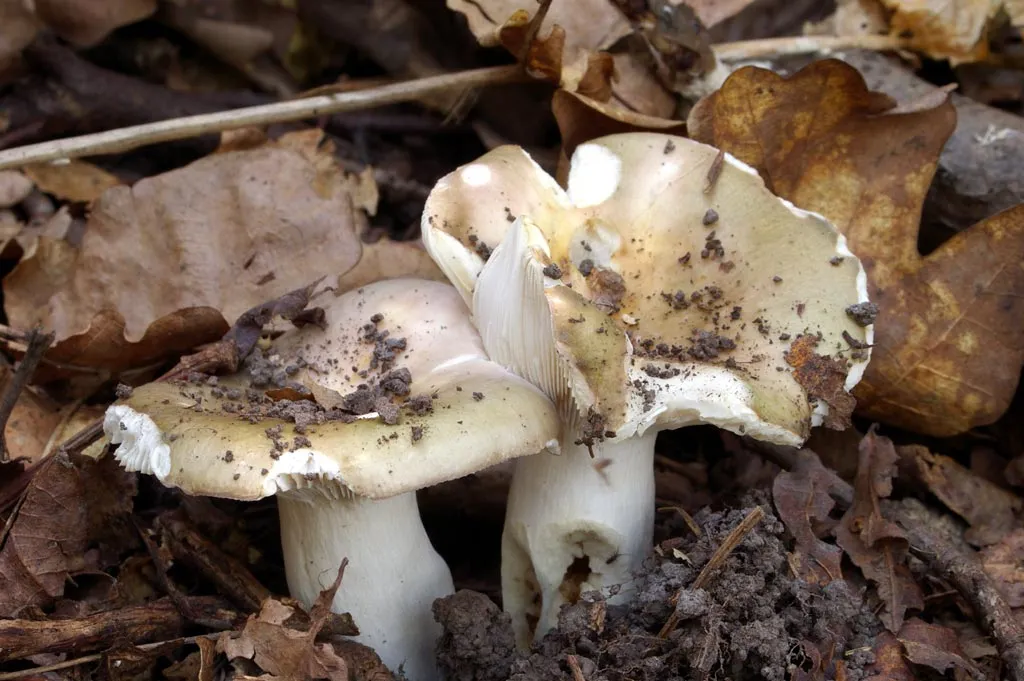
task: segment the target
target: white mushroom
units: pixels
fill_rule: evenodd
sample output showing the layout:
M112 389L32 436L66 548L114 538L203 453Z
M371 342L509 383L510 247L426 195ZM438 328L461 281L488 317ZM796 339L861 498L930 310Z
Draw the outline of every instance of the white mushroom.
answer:
M275 341L267 358L236 375L219 379L216 385L153 383L135 389L131 396L109 408L104 427L124 468L154 475L164 484L190 494L252 500L277 494L287 579L292 595L308 606L331 583L344 557L350 561L332 609L351 613L361 633L356 639L374 648L389 667L403 670L412 681L437 679L434 648L439 631L430 611L434 599L454 592L450 572L429 541L418 513L415 491L553 445L559 429L553 405L537 388L488 359L459 294L445 283L396 278L341 295L326 306L326 331L312 325L289 331Z
M558 405L564 422L560 456L541 454L516 461L503 540L502 594L522 645L555 624L560 607L586 589L602 589L615 603L629 600L631 576L650 548L654 509L653 460L656 431L704 423L779 444L799 445L813 424L842 422L854 405L849 392L864 372L873 331L847 313L848 306L867 303L866 276L837 230L822 217L799 210L771 194L753 169L709 146L665 134L633 133L605 137L576 147L565 192L518 147L501 147L442 179L432 191L423 218L424 241L432 256L470 304L489 356L542 388Z

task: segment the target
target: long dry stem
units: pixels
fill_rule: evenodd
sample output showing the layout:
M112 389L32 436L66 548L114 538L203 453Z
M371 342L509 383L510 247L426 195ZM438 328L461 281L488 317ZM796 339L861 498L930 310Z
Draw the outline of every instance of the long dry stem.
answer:
M483 86L517 81L526 78L518 65L477 69L434 76L368 89L305 98L167 120L25 146L0 152L0 169L17 167L32 163L75 158L89 155L120 153L148 145L252 126L261 126L412 101L442 92L471 89Z

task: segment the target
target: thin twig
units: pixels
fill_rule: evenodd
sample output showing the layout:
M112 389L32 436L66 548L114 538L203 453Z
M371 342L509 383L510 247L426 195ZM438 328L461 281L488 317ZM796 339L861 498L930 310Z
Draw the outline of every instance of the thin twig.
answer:
M912 48L907 40L892 36L880 35L862 35L858 36L793 36L722 43L711 46L717 58L726 61L735 61L852 49L862 49L874 51L889 51L908 50Z
M0 464L9 460L5 434L6 424L23 390L31 378L42 356L54 340L54 333L43 334L39 328L35 328L26 336L27 348L13 375L8 382L0 396Z
M107 653L98 653L43 666L3 673L0 673L0 681L10 681L28 676L40 675L47 672L57 671L102 660ZM165 641L136 645L135 648L142 650L149 650L180 641L181 646L194 644L200 639L218 636L220 632L213 634L172 639Z
M442 92L513 82L526 78L520 66L513 65L478 69L427 77L374 88L306 98L172 119L20 147L0 152L0 169L17 167L32 163L76 158L89 155L119 153L154 144L252 126L262 126L411 101Z
M567 661L572 677L572 681L587 681L583 673L580 665L577 656L573 654L569 654L567 657Z
M764 510L758 505L729 533L696 578L692 584L685 588L691 590L702 589L709 583L717 570L753 528L759 522L764 518ZM674 610L658 634L659 638L667 638L677 627L679 620L679 615ZM671 598L673 604L678 602L682 589Z

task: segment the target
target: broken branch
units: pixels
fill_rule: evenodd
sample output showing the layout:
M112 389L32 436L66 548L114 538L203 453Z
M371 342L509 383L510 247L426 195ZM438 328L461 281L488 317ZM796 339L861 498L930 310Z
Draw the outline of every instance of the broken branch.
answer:
M907 535L913 551L928 564L931 569L950 582L971 605L980 626L991 634L1006 666L1007 677L1014 681L1024 681L1024 631L1015 618L1011 609L980 563L975 552L967 546L955 530L937 514L915 499L906 499L901 502L886 504L885 515L894 518Z
M118 641L140 642L176 637L188 623L169 598L163 598L145 605L133 606L71 619L26 620L22 619L0 620L0 640L5 641L0 653L0 661L8 661L45 653L67 653L91 648L108 647ZM242 617L239 613L230 609L222 599L214 597L188 597L192 610L203 613L211 619L235 621Z

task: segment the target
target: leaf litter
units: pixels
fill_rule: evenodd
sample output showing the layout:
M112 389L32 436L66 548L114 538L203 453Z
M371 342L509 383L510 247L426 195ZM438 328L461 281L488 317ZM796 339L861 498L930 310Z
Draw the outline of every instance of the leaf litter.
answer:
M1019 616L1022 597L1019 477L1007 462L1022 455L1012 424L1022 407L1013 401L1020 365L1021 213L1012 205L922 256L939 154L958 121L945 91L903 104L867 88L852 67L822 59L788 77L747 66L727 79L711 35L758 37L758 3L558 1L527 12L500 1L448 2L449 14L393 0L388 14L314 2L256 10L228 1L200 15L184 5L153 15L153 3L87 3L89 9L42 2L32 10L0 4L0 85L12 57L25 78L0 94L0 146L155 118L150 102L176 102L192 113L208 89L268 101L308 88L332 91L481 64L479 45L499 46L524 65L534 84L426 97L419 106L321 118L303 131L250 128L222 134L219 146L177 142L151 151L0 171L0 231L7 327L0 336L11 360L21 359L23 331L38 323L59 336L6 422L9 461L0 465L0 632L19 632L12 670L72 657L68 665L109 677L392 679L373 652L345 639L352 621L329 611L330 588L308 614L287 597L272 506L198 502L121 472L99 446L81 451L96 417L118 392L157 376L196 378L262 359L261 346L288 324L317 323L315 299L387 277L443 278L414 236L423 198L435 179L496 143L520 143L564 182L572 150L601 134L660 129L710 142L755 167L777 194L834 220L864 263L878 314L872 364L852 403L841 392L846 367L816 363L812 337L795 343L789 357L845 439L814 438L818 453L722 443L708 428L660 437L656 496L667 506L631 605L615 605L606 594L582 593L561 614L557 629L521 652L499 607L496 556L508 476L482 474L427 490L420 500L428 530L464 589L433 606L444 631L437 658L450 679L772 679L990 677L1024 678ZM839 3L835 17L811 30L845 36L871 32L902 36L923 55L980 65L1004 45L992 7L861 0ZM133 32L161 23L207 51L199 56ZM72 51L31 37L41 26L91 50ZM987 468L972 466L971 438L981 438L994 452ZM974 194L970 215L988 215L984 192ZM714 91L684 119L701 87ZM1009 26L1019 26L1013 3L1006 3ZM112 94L90 104L90 91ZM869 421L888 424L885 438Z

